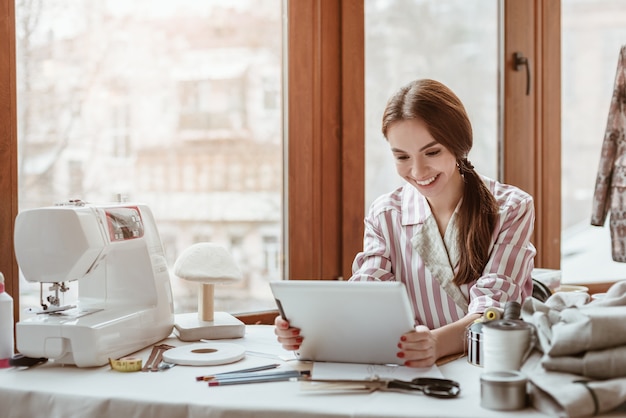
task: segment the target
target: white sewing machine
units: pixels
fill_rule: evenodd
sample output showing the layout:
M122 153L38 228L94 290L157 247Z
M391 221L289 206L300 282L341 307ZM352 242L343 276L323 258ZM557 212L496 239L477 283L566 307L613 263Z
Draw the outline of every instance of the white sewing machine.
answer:
M161 242L152 213L146 205L132 204L90 205L76 200L66 204L23 211L18 214L15 223L15 252L18 264L26 280L30 282L40 282L41 308L37 314L16 324L16 345L19 352L28 357L44 357L62 364L74 364L79 367L99 366L144 348L170 335L174 321L170 277ZM68 290L67 282L77 281L78 285L78 298L74 304L61 307L59 293ZM44 287L47 283L51 294L44 299Z

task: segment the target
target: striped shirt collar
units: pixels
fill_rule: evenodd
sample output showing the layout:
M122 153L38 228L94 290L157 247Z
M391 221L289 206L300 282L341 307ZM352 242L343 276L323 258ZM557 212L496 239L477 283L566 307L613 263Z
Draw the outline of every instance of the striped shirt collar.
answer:
M432 214L430 206L426 198L413 186L407 183L401 188L400 197L401 195L402 215L402 226L423 224ZM457 212L460 206L462 199L460 199L454 211ZM492 181L486 185L491 188L493 187Z
M419 193L415 187L407 183L402 188L401 196L402 212L402 226L419 224L423 224L427 218L431 216L432 214L430 207L425 197L420 193Z

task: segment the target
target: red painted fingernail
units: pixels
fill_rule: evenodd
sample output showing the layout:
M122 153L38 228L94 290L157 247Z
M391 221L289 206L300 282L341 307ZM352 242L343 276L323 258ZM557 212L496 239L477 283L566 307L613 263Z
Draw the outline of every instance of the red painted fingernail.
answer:
M402 358L405 356L404 352L399 352L398 354L397 352L397 357Z
M401 349L402 347L401 343L399 343L396 345L398 346L396 347Z
M292 335L296 336L299 335L299 330L292 330Z
M406 336L401 336L400 340L401 338L401 341L406 341Z

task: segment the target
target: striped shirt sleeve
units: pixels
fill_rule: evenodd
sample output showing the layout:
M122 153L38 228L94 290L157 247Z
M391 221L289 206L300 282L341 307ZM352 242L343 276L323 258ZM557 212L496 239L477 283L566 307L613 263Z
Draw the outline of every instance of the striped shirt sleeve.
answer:
M534 267L534 257L537 251L530 241L534 228L535 215L533 200L530 195L514 187L498 184L494 193L500 207L500 214L498 226L494 232L492 248L488 262L482 275L470 288L470 304L468 309L470 313L481 313L489 306L503 307L506 302L513 301L521 303L532 294L532 281L531 274Z

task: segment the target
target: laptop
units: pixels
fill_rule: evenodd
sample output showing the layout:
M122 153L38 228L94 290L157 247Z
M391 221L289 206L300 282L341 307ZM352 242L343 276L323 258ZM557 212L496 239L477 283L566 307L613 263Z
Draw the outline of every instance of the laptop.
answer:
M402 360L397 357L397 345L402 334L414 329L414 314L404 284L400 282L383 281L371 281L287 280L270 282L270 287L281 315L289 321L292 326L299 328L304 339L300 348L296 353L298 359L310 361L374 364L402 364Z

